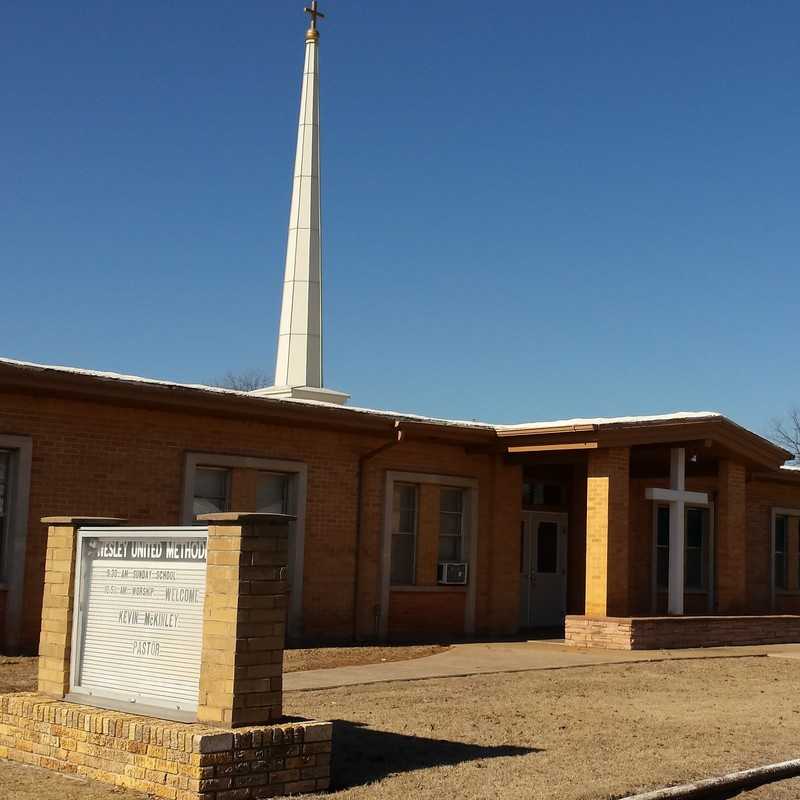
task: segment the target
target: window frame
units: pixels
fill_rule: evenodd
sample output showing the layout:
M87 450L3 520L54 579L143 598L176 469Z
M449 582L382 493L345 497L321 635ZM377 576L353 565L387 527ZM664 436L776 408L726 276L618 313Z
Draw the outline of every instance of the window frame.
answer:
M715 503L711 500L707 503L685 503L684 512L687 518L689 509L700 509L708 512L708 523L707 540L703 546L705 584L704 588L687 588L686 583L686 563L688 547L688 537L685 526L684 557L684 595L707 596L707 604L709 612L714 612L715 594L716 520L715 516L716 512ZM671 510L671 504L652 500L652 558L651 581L651 613L657 613L658 607L658 598L668 593L668 588L658 584L658 553L659 549L658 542L658 514L659 508L667 508Z
M304 560L309 469L305 462L260 457L190 451L184 453L183 495L181 517L181 524L186 526L193 525L193 488L194 474L197 467L213 467L233 469L249 469L259 472L282 473L294 476L293 500L295 504L293 542L289 555L293 579L293 588L289 599L288 620L288 635L293 638L301 638L303 633Z
M413 591L431 593L439 593L459 591L466 593L464 632L468 635L474 634L477 598L478 552L480 504L478 479L429 473L387 470L385 474L384 491L384 506L381 541L380 580L380 605L378 617L378 634L381 641L388 637L389 610L391 591ZM469 579L466 587L455 587L442 585L403 587L390 585L391 566L391 540L393 484L398 481L404 483L458 487L468 490L469 522L465 529L468 538L466 548L468 556L465 560L469 565Z
M416 586L417 547L418 545L419 523L420 484L398 481L393 486L391 532L391 544L393 553L395 538L400 537L411 537L412 543L410 573L411 571L411 582L395 583L390 572L389 578L392 588ZM400 524L396 531L394 522L396 505L395 498L398 488L412 488L414 493L413 522L413 531L399 530ZM398 509L398 524L402 519L402 505Z
M776 548L776 534L777 518L782 516L789 518L800 518L800 508L772 507L770 519L770 606L773 612L776 608L776 599L777 595L795 594L800 593L800 587L796 591L789 588L781 589L776 586L775 562ZM786 537L786 556L787 584L789 584L790 543L791 539L789 526L787 526ZM800 551L797 557L800 561ZM800 582L800 574L797 578Z

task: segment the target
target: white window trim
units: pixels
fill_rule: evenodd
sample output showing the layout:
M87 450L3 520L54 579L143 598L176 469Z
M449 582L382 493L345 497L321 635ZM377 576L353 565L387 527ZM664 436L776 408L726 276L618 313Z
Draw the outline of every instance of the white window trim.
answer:
M776 586L775 563L776 531L777 516L800 517L800 509L794 508L772 507L771 512L770 537L770 608L774 611L776 607L776 595L778 591ZM787 559L789 555L788 544L788 535L787 538Z
M26 436L8 435L0 434L0 449L13 451L12 469L10 515L6 533L7 539L3 560L3 570L2 575L6 582L0 586L7 591L5 607L5 640L8 653L15 653L20 645L24 599L24 587L32 460L32 439Z
M684 595L708 595L708 611L713 613L715 601L715 511L715 504L711 499L708 503L686 502L685 510L692 508L700 508L709 510L708 552L707 556L708 582L707 589L703 590L693 589L684 589ZM651 613L655 614L658 608L657 601L658 595L667 593L665 589L659 589L657 579L657 563L658 549L657 545L658 533L658 507L668 507L672 511L672 506L663 502L655 500L652 503L652 558L651 581Z
M197 467L212 467L234 469L249 469L260 471L293 474L296 478L296 516L293 551L289 553L293 582L288 613L288 635L297 638L302 637L303 633L304 559L307 496L308 492L308 465L302 462L256 457L225 455L212 453L188 452L185 457L182 511L182 525L190 525L194 523L193 507L194 495L194 475ZM243 509L232 509L239 512Z
M442 487L463 488L470 491L469 504L469 526L468 530L469 542L469 575L466 595L464 629L465 634L470 635L475 634L475 628L477 593L479 520L480 514L478 480L454 476L413 472L387 471L385 482L383 527L381 545L381 581L379 635L383 641L388 637L389 609L391 592L403 587L391 587L391 547L394 483L408 483L420 485L437 485ZM432 593L448 591L451 587L433 586L431 587L415 587L415 591L428 591Z

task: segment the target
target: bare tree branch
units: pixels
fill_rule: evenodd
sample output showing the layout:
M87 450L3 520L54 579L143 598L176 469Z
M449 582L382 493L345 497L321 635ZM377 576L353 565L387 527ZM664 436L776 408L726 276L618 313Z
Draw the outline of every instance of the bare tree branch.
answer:
M787 414L785 418L777 418L772 421L772 433L777 443L791 452L796 460L800 460L800 408L795 408Z
M259 370L252 369L236 373L229 370L223 378L212 381L210 385L239 391L248 392L257 390L272 385L271 376Z

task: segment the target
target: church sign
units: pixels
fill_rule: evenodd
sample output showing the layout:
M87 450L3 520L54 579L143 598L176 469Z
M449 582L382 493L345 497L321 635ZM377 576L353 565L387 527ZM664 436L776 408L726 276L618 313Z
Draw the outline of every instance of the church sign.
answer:
M201 654L204 597L206 581L207 528L83 528L78 531L70 691L69 699L102 707L155 712L177 719L191 719L197 708Z

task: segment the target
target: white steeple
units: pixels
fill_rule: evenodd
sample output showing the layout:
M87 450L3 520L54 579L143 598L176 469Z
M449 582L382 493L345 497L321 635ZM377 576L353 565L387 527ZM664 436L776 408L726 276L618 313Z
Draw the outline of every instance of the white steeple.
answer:
M319 91L319 66L318 61L319 33L316 20L325 16L318 9L317 0L313 0L311 7L304 10L311 15L311 24L306 34L306 49L287 251L274 385L254 394L309 399L342 404L349 399L348 395L323 388L321 249Z

